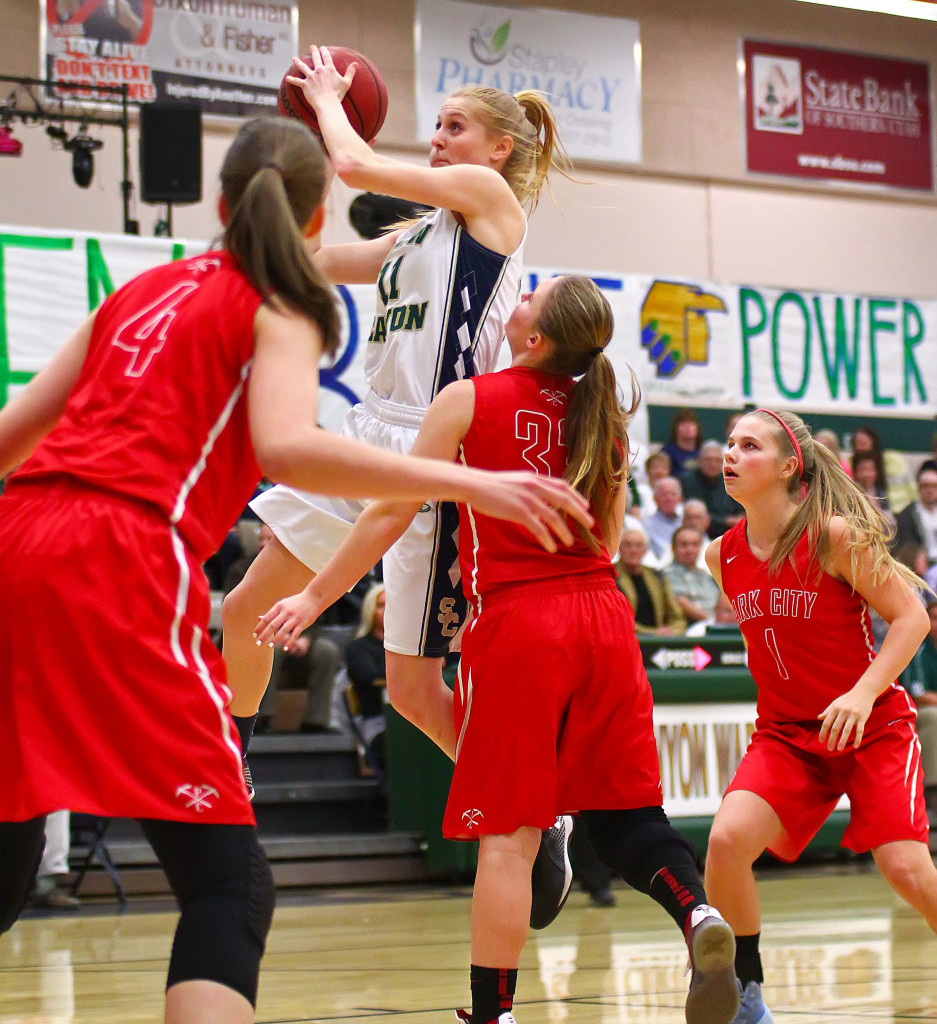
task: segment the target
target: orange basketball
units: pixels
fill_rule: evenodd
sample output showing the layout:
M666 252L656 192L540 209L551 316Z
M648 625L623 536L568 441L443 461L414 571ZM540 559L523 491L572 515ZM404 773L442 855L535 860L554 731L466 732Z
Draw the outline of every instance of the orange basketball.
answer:
M341 103L351 125L358 135L368 142L376 137L384 122L387 110L387 91L382 75L374 64L366 57L357 51L342 46L328 46L328 51L338 72L343 75L352 61L358 65L352 84ZM309 106L301 89L286 80L284 75L278 94L278 109L281 114L297 118L307 124L321 142L321 136L315 111ZM312 57L303 55L302 60L312 68Z

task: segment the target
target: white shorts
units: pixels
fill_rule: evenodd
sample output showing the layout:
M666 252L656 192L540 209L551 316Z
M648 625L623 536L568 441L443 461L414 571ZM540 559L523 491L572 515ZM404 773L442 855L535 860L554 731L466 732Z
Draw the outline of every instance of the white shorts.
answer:
M426 501L404 535L383 558L383 574L387 595L384 648L400 654L436 657L445 656L465 625L467 603L462 592L458 553L458 511L455 503ZM255 498L249 505L290 553L314 572L320 572L348 533L366 502L323 496L277 485ZM404 455L411 450L426 410L401 405L380 398L369 390L364 403L356 405L346 415L341 434Z

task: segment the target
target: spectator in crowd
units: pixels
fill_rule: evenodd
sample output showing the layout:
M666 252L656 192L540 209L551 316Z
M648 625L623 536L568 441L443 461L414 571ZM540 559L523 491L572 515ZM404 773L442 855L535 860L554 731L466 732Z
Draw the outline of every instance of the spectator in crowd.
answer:
M683 510L680 527L689 527L699 532L705 539L708 535L708 531L712 520L704 502L698 499L691 499L683 503ZM660 559L656 559L653 567L663 569L674 561L672 543ZM698 567L709 573L708 567L705 560L705 543L702 547L697 562ZM652 564L649 560L654 557L650 555L645 560L645 564Z
M653 495L653 491L658 481L671 475L671 459L663 450L649 455L645 462L645 468L646 482L637 482L637 488L640 510L640 518L648 518L656 509L656 505Z
M622 535L619 550L620 557L616 569L618 587L630 602L634 610L637 634L668 636L682 634L686 627L686 622L665 578L659 571L642 564L642 560L647 552L647 539L641 531L625 530Z
M824 428L819 430L814 434L814 438L817 442L822 444L836 456L845 472L852 476L850 462L844 458L842 451L841 443L838 435L835 431L829 428Z
M386 768L384 701L386 689L386 674L384 644L384 616L386 597L384 583L378 583L369 588L362 601L360 625L355 639L349 643L345 653L347 672L356 698L361 732L381 767Z
M659 559L669 547L673 533L680 525L682 513L682 491L680 483L675 477L665 477L657 481L653 493L656 509L651 515L641 519L654 555Z
M921 744L925 800L930 817L937 817L937 599L931 598L926 607L930 622L930 631L908 668L902 673L900 680L914 700L917 711L916 727Z
M672 542L673 561L661 571L667 582L685 619L690 623L707 620L713 616L720 589L708 569L700 569L697 564L703 548L703 535L692 527L680 526L673 535Z
M917 499L896 515L896 534L894 542L895 548L907 542L917 543L925 549L929 566L937 565L937 471L924 464L919 470L917 476Z
M677 412L673 418L670 437L662 449L671 459L671 474L680 479L687 470L696 468L700 444L702 439L700 422L696 413L691 409L684 409Z
M853 452L870 451L880 459L885 477L890 510L896 516L915 500L914 479L906 461L899 451L883 450L878 434L870 426L860 426L855 431L853 437Z
M743 511L740 505L726 493L723 476L723 447L718 441L708 440L700 447L698 468L689 471L682 477L683 497L702 500L705 504L712 518L709 534L710 540L720 536L743 517Z
M712 617L692 624L686 631L686 635L698 637L707 636L729 636L736 635L741 639L741 633L735 613L731 603L727 597L720 591Z
M854 452L851 461L850 474L863 492L884 512L890 513L887 490L887 484L881 459L876 457L874 453L870 451Z
M330 722L334 683L341 659L338 647L330 640L320 636L320 624L316 623L303 632L287 651L278 647L274 653L274 663L270 681L259 708L255 733L268 732L276 714L279 689L306 689L307 697L299 731L307 733L328 733L336 731ZM243 579L252 561L272 538L274 532L264 523L261 527L257 552L241 558L232 565L225 580L224 593L230 593Z
M38 871L31 905L38 908L75 911L81 906L80 900L62 887L61 880L69 873L68 860L70 846L70 812L65 809L47 814L45 825L45 846Z

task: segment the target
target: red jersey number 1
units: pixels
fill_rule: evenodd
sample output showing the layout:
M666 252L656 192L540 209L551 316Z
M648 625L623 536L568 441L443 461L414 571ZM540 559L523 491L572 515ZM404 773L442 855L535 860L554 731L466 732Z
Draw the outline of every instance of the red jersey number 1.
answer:
M112 340L111 344L132 354L124 373L128 377L139 377L143 375L155 355L162 349L170 326L175 317L177 308L198 286L198 282L186 281L176 285L155 301L121 325Z

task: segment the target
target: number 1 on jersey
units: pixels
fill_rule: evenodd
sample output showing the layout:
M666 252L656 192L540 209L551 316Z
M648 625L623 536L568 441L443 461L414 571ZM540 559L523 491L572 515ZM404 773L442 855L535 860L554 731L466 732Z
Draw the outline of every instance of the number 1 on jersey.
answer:
M780 677L784 680L789 679L789 675L779 652L773 627L765 629L765 639L767 647L775 659Z

